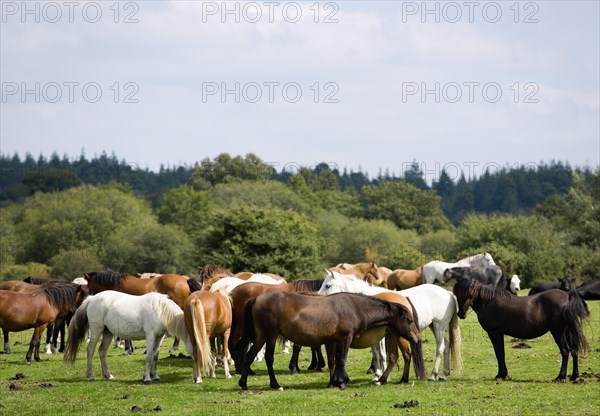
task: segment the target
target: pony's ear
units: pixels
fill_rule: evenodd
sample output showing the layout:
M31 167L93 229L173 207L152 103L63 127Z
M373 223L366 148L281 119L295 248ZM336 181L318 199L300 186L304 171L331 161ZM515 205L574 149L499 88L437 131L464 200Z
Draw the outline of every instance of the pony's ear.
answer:
M84 272L83 275L84 278L89 281L89 274Z

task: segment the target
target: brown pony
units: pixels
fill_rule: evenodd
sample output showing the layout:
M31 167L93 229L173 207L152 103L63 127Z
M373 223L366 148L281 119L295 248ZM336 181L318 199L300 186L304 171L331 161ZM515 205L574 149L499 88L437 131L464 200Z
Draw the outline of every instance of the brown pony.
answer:
M83 301L87 295L86 291L78 285L70 283L42 287L32 293L22 293L0 290L0 327L5 331L17 332L35 328L26 357L27 362L31 365L31 357L33 352L35 361L40 361L39 353L40 339L42 333L48 325L64 318L69 312L73 313Z
M21 293L32 293L42 288L41 284L27 282L19 280L11 280L0 283L0 290L4 290ZM9 334L9 330L3 330L4 346L4 350L6 354L11 354L12 350L10 349ZM43 280L43 284L47 285L62 284L67 283L66 281L54 279L35 279L40 281ZM56 345L52 343L54 328L54 324L48 325L47 338L47 344ZM64 335L61 339L61 347L60 351L64 351ZM63 327L63 336L64 334L64 325ZM29 277L25 279L33 279ZM59 321L57 324L61 324Z
M223 338L223 349L222 354L226 379L231 377L228 366L229 351L228 346L232 320L232 308L229 297L224 291L212 292L198 291L191 294L186 301L184 307L185 323L192 347L194 363L193 370L193 379L195 383L202 383L202 373L208 373L210 377L215 377L216 357L217 352L216 343L217 338ZM211 346L213 351L211 355Z
M353 275L361 279L366 281L372 285L379 286L384 283L384 279L379 275L379 271L377 265L372 262L367 262L363 263L350 264L346 263L341 263L329 269L329 271L334 271L343 274L349 275Z
M290 288L289 284L285 282L277 285L266 284L255 282L248 282L238 286L231 292L230 296L233 312L231 334L229 341L229 347L235 364L236 374L241 374L242 370L244 351L237 349L238 341L242 338L243 320L243 312L245 303L250 299L267 292L280 291L288 292Z
M348 293L339 293L328 296L318 296L281 292L270 292L249 300L244 307L244 329L239 348L247 350L249 343L254 342L245 357L243 371L239 383L242 390L247 390L247 382L250 366L259 350L266 344L265 359L270 379L270 385L273 389L282 390L276 379L273 367L275 342L280 335L301 345L311 346L326 345L330 377L329 386L335 386L341 389L346 388L349 378L345 368L349 348L366 348L379 341L387 329L398 337L402 336L416 343L420 340L419 331L412 318L412 314L403 306L372 297Z
M105 290L114 290L133 295L142 295L151 292L156 292L166 294L183 309L187 297L193 292L200 290L201 286L198 282L185 276L174 274L166 274L147 279L141 279L137 277L123 273L118 273L110 270L99 272L84 273L84 277L88 283L89 291L92 295Z
M396 269L388 276L386 284L386 288L393 290L404 290L416 286L423 284L423 269L424 268L420 267L414 270Z

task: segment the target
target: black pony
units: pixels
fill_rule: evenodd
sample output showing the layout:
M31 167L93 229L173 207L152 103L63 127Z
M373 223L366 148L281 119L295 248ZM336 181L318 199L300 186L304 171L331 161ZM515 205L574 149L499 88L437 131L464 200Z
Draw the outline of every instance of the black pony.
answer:
M561 368L556 381L565 381L569 354L573 356L573 371L570 378L573 382L579 377L578 360L578 352L587 348L587 342L582 330L582 320L589 317L589 311L586 304L572 287L568 292L560 290L549 290L536 295L521 297L511 295L508 291L483 285L475 280L458 278L453 290L459 305L458 317L465 319L468 308L472 307L478 317L479 322L488 335L493 345L498 364L496 379L510 379L505 362L504 335L522 339L536 338L550 331L559 348L562 358Z

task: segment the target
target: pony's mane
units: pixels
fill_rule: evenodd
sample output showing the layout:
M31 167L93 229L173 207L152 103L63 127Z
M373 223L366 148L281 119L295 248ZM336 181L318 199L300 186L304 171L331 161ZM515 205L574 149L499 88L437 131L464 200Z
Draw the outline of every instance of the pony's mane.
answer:
M37 294L43 292L46 296L50 304L59 309L66 307L73 309L75 309L77 300L76 291L79 285L71 283L65 283L61 284L57 284L45 285L39 290L32 293Z
M200 277L202 282L206 281L217 275L222 275L233 276L233 274L230 270L219 265L213 264L208 264L199 269Z
M455 286L456 291L467 295L469 298L478 299L485 301L489 301L493 299L507 299L512 297L512 294L504 288L496 287L498 288L483 284L474 279L460 279Z
M182 309L173 301L167 295L154 292L162 296L161 297L156 313L159 318L165 325L169 334L179 338L185 337L187 333L185 324L184 313Z
M127 273L119 273L112 270L104 270L106 271L88 273L88 276L94 277L97 283L108 288L111 288L115 286L120 282L127 277Z
M325 279L300 279L298 280L294 280L289 282L290 287L293 292L318 292L322 285Z
M67 281L60 279L39 278L29 276L22 280L24 281L22 282L38 285L53 283L56 284L62 283L66 283Z

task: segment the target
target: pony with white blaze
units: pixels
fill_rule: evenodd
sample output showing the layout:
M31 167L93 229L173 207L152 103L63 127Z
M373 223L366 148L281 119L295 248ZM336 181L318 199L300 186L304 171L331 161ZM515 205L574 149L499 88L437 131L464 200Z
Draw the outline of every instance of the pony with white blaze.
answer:
M496 265L492 257L489 253L483 253L464 258L454 263L450 263L436 260L428 263L423 266L423 283L427 283L431 284L437 281L443 284L443 274L446 269L457 267L482 267Z
M383 293L396 293L409 299L417 313L419 328L421 332L427 328L431 328L436 340L436 359L429 380L437 380L442 354L444 358L444 371L438 378L444 381L450 373L450 354L456 371L462 371L462 360L460 352L461 338L457 313L458 307L455 297L451 292L432 284L424 284L400 291L394 291L380 287L371 286L366 282L351 275L344 275L334 272L329 272L318 294L327 295L340 292L362 293L366 295L373 296ZM445 338L445 330L449 330L450 340Z
M97 342L102 335L99 351L103 377L109 380L115 379L108 369L106 358L108 348L114 335L122 338L131 340L146 339L146 364L144 372L144 383L149 383L153 380L158 380L157 365L160 344L166 333L170 334L184 340L188 352L192 355L192 350L184 320L184 311L166 295L155 292L151 292L138 296L110 290L106 290L87 298L77 310L69 327L69 334L63 360L70 363L75 361L79 347L87 335L89 329L90 341L87 347L87 380L95 380L92 361Z

